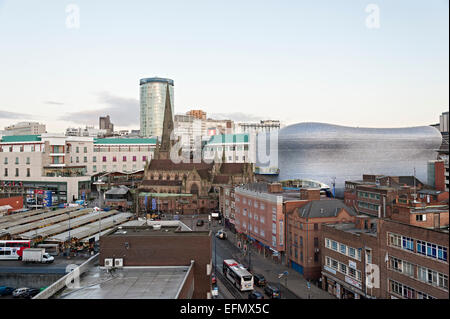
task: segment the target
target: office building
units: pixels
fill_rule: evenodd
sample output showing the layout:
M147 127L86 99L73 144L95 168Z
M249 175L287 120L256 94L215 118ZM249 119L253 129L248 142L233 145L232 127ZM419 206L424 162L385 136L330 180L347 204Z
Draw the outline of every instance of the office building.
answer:
M154 77L152 78L145 78L140 80L140 132L141 136L146 137L156 136L160 138L162 135L167 87L169 92L172 110L172 114L174 114L174 80L169 79Z
M8 136L29 135L37 135L46 132L46 128L45 124L41 124L37 122L19 122L19 123L6 127L5 127L3 136Z

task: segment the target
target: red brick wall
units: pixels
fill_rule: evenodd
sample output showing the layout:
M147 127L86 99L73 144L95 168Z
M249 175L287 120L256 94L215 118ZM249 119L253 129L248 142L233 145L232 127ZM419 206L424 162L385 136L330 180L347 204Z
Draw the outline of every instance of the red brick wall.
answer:
M444 161L436 161L435 164L435 189L441 191L445 191L445 172Z

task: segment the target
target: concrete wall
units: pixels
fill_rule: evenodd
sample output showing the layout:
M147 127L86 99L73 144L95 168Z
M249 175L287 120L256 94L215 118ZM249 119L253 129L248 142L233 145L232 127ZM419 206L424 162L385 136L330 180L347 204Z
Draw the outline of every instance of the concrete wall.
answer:
M63 277L63 274L35 274L13 273L0 273L0 286L7 286L15 288L25 287L34 288L38 289L43 287L47 287L51 285L56 281Z

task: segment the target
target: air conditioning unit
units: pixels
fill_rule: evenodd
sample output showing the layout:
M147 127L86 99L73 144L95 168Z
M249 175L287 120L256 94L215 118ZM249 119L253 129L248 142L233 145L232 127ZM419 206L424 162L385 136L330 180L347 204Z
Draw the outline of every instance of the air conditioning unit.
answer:
M321 250L319 248L315 248L314 250L315 252L319 252Z
M113 259L111 258L105 258L104 261L104 267L108 268L112 268L113 266Z
M114 259L114 267L118 268L123 267L123 258L118 258Z

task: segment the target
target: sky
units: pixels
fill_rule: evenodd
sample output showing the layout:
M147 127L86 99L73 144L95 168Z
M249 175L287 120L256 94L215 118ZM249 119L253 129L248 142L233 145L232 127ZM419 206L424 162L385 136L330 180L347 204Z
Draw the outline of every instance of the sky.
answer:
M449 108L449 0L397 0L339 1L263 0L217 1L183 0L161 1L47 0L43 1L0 0L0 128L22 121L38 121L46 124L48 132L63 132L67 127L98 126L98 117L109 114L116 129L139 129L139 79L156 76L174 79L175 113L184 113L191 109L203 109L209 117L228 118L238 121L253 121L263 119L279 119L286 125L302 122L318 122L361 127L401 127L427 125L439 122L439 115Z

